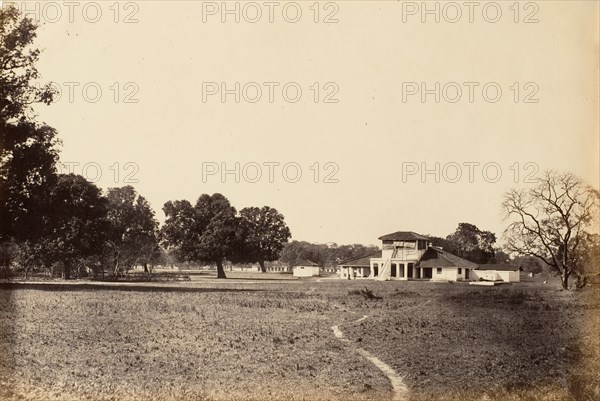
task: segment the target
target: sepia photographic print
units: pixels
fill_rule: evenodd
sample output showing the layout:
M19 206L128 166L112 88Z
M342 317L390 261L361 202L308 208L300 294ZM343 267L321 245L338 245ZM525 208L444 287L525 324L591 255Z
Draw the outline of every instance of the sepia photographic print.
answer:
M600 2L594 0L400 1L386 0L208 1L194 0L0 1L0 401L600 401Z

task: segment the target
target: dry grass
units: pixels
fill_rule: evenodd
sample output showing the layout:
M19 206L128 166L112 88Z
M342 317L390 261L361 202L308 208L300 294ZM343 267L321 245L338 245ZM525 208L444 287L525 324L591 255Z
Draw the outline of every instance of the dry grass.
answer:
M0 351L0 400L8 400L317 400L391 400L391 385L378 370L349 347L335 340L330 326L366 315L370 317L355 325L343 326L346 337L401 372L415 401L521 400L595 400L599 389L600 354L597 291L563 292L534 284L504 288L475 288L458 284L318 280L255 280L261 275L232 275L233 279L223 282L207 279L184 283L136 285L38 284L0 287L0 317L2 324ZM361 296L366 285L375 298Z
M21 289L12 292L3 302L1 313L3 323L11 322L2 333L2 378L5 391L1 399L46 400L149 400L196 400L335 399L363 400L389 396L390 386L374 367L349 350L343 348L331 334L330 325L333 310L327 303L297 294L250 291L208 292L118 291L110 290L86 291L48 291Z
M460 401L478 400L499 401L526 400L596 401L600 399L600 362L598 290L589 289L579 292L556 291L556 287L529 285L477 288L461 284L448 285L444 284L419 287L419 283L410 283L386 294L381 290L374 292L383 294L384 301L372 306L371 317L346 332L370 352L380 354L382 359L404 375L411 390L411 401L455 400Z

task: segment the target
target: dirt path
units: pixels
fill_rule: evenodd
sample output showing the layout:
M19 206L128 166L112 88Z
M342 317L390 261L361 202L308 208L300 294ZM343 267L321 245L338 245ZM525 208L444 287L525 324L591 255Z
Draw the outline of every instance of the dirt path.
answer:
M408 399L408 389L401 376L396 373L394 369L367 351L354 345L351 345L354 350L367 359L383 372L390 381L393 389L394 396L392 401L404 401ZM345 337L338 324L331 327L333 332L337 339L346 344L352 344L352 342ZM367 319L369 315L365 315L357 320L345 324L355 324Z

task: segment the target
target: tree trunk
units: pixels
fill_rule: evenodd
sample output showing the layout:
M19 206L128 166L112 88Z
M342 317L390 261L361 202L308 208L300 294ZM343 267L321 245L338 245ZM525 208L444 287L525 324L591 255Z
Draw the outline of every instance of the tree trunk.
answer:
M566 268L563 268L563 271L561 275L561 281L562 287L564 290L568 290L568 284L569 274Z
M113 274L116 276L118 272L119 268L119 261L118 257L115 257L115 263L114 270Z
M218 260L216 261L217 271L217 278L227 278L223 267L222 260Z
M266 273L266 269L264 260L260 260L259 263L261 272L264 273Z
M143 264L144 268L144 273L149 273L148 266L148 264L146 263Z
M71 277L71 268L70 263L64 263L64 278L65 280L69 280Z

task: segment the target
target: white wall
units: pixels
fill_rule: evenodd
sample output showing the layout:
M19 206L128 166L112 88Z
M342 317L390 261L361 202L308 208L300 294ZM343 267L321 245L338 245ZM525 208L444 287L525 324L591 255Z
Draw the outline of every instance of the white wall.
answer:
M474 280L478 280L480 279L492 281L499 280L500 278L496 273L495 271L491 270L472 270L471 273L471 278Z
M491 281L496 281L501 280L505 282L520 282L520 275L519 271L507 271L485 270L471 270L472 279L477 280L480 278Z
M520 282L520 276L519 271L499 271L501 272L497 272L497 273L503 281L508 282Z
M510 282L520 282L520 277L521 275L519 270L515 271L508 272L510 273Z
M458 269L456 268L441 268L441 273L438 273L438 268L433 268L432 271L432 280L435 281L457 281L459 276L458 275ZM464 276L464 268L463 270L463 278Z
M401 261L406 261L415 262L419 260L424 253L425 253L426 249L421 250L410 248L399 248L395 258L393 260ZM382 260L386 260L391 258L394 252L394 248L384 248L388 246L384 246L382 253Z
M319 276L320 270L321 269L317 266L295 266L293 269L293 276L300 277L306 277Z

